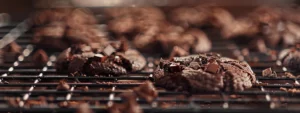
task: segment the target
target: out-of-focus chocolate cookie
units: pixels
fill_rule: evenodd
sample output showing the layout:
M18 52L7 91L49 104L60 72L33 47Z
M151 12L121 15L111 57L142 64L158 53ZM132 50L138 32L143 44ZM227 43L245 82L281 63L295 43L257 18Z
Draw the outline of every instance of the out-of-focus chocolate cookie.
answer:
M295 71L299 71L300 69L299 62L300 64L300 57L299 44L296 45L296 46L289 49L286 49L280 52L282 53L279 54L279 58L281 59L283 66L285 66Z
M63 50L67 48L73 44L82 44L93 45L94 43L98 43L101 45L105 46L105 44L108 44L107 38L106 27L101 27L97 25L97 20L91 11L87 9L83 8L63 8L61 9L50 9L42 11L33 16L32 19L34 25L38 25L34 32L34 36L32 42L37 45L41 48ZM57 13L58 17L51 17L56 16ZM42 13L45 12L45 14Z
M139 50L143 52L150 53L160 53L164 56L169 56L169 55L173 49L173 47L178 46L182 48L184 50L188 52L195 53L201 53L209 51L211 48L211 42L208 38L205 33L200 30L193 28L185 30L182 27L169 24L165 23L165 24L161 25L161 31L156 34L140 34L136 36L133 40L133 45Z
M167 89L171 90L182 91L186 91L190 93L197 93L205 91L241 91L251 87L256 80L255 76L250 67L247 63L234 60L229 58L221 57L216 54L197 54L199 55L194 55L183 57L175 57L171 60L161 60L159 65L155 71L154 74L156 84L157 84Z
M92 25L97 24L97 20L94 16L94 15L90 10L83 8L77 8L73 10L72 9L72 13L71 11L70 13L67 17L66 21L67 25L71 28L80 28L82 24L83 25Z

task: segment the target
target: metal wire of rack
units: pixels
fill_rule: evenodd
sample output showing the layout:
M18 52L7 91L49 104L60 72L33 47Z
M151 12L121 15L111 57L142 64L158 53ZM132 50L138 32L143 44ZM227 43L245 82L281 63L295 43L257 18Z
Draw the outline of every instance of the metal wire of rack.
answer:
M153 80L151 72L143 72L133 73L126 76L114 77L70 77L67 75L56 74L54 66L58 52L54 52L48 53L50 59L44 67L37 68L32 65L31 53L35 50L34 46L30 44L29 38L31 33L29 31L24 34L19 36L16 41L19 44L24 48L22 54L13 62L7 62L0 65L0 112L43 112L47 113L68 112L75 112L77 103L85 102L89 103L92 109L96 112L106 112L106 105L115 102L120 102L123 100L117 95L139 85L144 81L149 80ZM183 93L164 90L163 88L157 87L160 96L152 103L148 104L144 99L137 99L145 113L185 113L208 112L212 113L227 112L233 113L238 112L248 113L259 112L265 113L268 112L276 113L291 112L300 112L300 104L299 91L292 92L288 92L280 90L281 87L286 88L300 88L299 82L299 78L270 78L261 76L261 72L263 68L273 67L278 74L286 72L286 68L278 65L277 61L272 61L268 59L260 59L260 63L250 63L257 76L257 84L250 89L238 92L208 92L187 97ZM231 56L236 51L240 51L240 47L229 41L221 41L214 43L212 51ZM57 91L56 88L60 79L66 80L72 88L68 91ZM2 36L8 33L10 29L16 27L14 26L0 28ZM60 103L69 103L68 107L61 107ZM43 104L39 103L42 97L48 104ZM89 90L85 91L80 88L89 86ZM77 83L75 79L82 81Z

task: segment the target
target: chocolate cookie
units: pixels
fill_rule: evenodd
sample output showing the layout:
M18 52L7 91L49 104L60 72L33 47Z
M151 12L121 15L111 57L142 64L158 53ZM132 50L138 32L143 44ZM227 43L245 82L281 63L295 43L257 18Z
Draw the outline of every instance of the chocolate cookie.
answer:
M34 31L34 36L32 42L40 47L40 48L64 50L73 44L82 44L93 45L94 43L98 43L104 46L108 43L107 38L106 28L95 25L97 24L97 20L93 13L87 9L83 8L63 8L61 9L52 9L44 10L38 13L32 17L33 24L38 26ZM59 17L54 17L57 15Z
M126 50L127 49L119 49L125 46L115 46L120 48L115 48L111 45L107 46L102 49L96 48L96 50L93 48L89 46L82 44L84 45L75 45L61 53L58 58L56 65L57 72L64 73L68 73L72 76L83 75L91 76L100 75L106 75L104 76L111 75L117 76L120 75L124 75L130 72L140 71L146 65L146 61L145 59L138 51L130 49ZM123 45L125 44L120 44Z
M205 91L241 91L245 89L250 88L255 81L256 80L255 75L248 64L244 62L242 62L228 58L222 57L217 54L200 54L196 55L192 55L184 57L175 57L170 60L161 60L159 65L155 71L154 74L156 84L157 84L165 88L170 90L181 91L186 91L190 93L197 93Z
M182 27L169 24L165 23L160 26L161 28L160 32L156 34L145 34L147 33L137 35L133 40L133 45L139 50L143 52L152 53L161 53L164 55L168 56L171 52L173 48L173 47L178 46L182 48L184 50L188 52L195 53L201 53L206 52L210 50L212 45L206 34L200 30L195 28L192 28L184 30Z

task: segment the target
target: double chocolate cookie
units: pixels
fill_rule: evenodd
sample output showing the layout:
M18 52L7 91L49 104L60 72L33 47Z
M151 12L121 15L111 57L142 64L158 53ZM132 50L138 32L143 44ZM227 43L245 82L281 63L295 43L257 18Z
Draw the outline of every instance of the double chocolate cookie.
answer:
M239 61L228 58L222 57L216 54L197 54L199 55L194 55L183 57L175 57L170 60L161 60L159 65L155 71L154 74L156 84L157 84L169 90L181 91L185 91L191 93L196 93L208 91L241 91L245 89L250 88L256 79L255 75L248 64L244 62Z
M124 75L128 73L129 72L133 72L141 70L146 64L146 60L145 59L138 51L130 49L126 50L113 47L115 46L109 45L103 48L99 48L95 49L89 46L85 45L74 45L63 52L58 56L58 60L56 64L56 66L57 72L64 73L68 73L73 76L82 75L92 76L99 75L105 75L103 76L112 75Z

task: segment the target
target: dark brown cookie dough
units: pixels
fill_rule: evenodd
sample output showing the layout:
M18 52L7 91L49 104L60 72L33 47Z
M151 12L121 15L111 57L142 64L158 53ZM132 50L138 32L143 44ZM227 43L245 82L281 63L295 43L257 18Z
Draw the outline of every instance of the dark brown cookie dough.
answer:
M192 93L197 93L205 91L241 91L251 87L256 80L255 76L250 67L247 63L223 57L216 54L201 54L197 55L193 55L184 57L175 57L171 60L161 60L159 65L155 71L154 74L156 84L157 84L167 89L171 90L182 91L186 91Z

